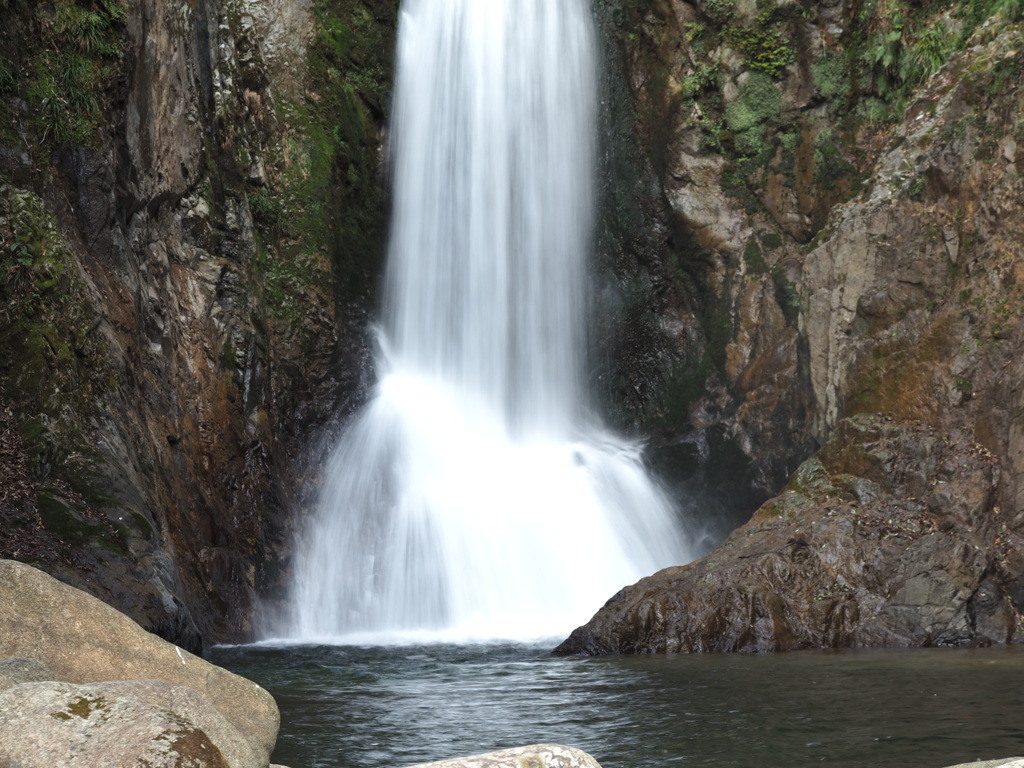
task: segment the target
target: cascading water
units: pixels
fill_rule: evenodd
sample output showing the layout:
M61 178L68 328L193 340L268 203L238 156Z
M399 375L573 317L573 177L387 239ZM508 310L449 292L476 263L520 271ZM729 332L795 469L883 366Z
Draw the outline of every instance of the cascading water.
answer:
M372 400L343 437L329 464L321 504L297 560L291 635L305 640L360 635L371 640L527 638L564 634L585 621L615 591L660 568L692 559L670 505L643 471L637 450L591 423L582 386L586 263L591 227L596 83L594 42L587 0L406 0L402 3L392 147L394 203L378 386Z

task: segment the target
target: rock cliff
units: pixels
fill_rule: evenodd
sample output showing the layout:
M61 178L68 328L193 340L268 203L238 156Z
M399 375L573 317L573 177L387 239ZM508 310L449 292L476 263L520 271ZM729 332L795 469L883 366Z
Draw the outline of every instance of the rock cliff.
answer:
M661 308L654 334L667 361L707 361L702 388L657 371L631 401L643 418L659 403L683 400L685 416L655 430L654 455L682 467L687 444L698 458L684 473L716 460L705 448L714 434L735 446L732 480L770 496L798 462L825 444L820 460L801 466L783 495L769 501L717 551L689 568L668 570L623 591L561 647L561 652L772 649L855 644L921 644L1019 641L1022 610L1019 478L1021 195L1018 163L1024 70L1019 3L753 3L705 1L608 4L605 23L618 38L638 122L637 145L648 160L657 220L665 223L650 272ZM858 413L908 420L900 430L934 430L924 442L899 439L871 462L848 465L852 456L875 455L887 441L843 420ZM990 474L980 482L971 461L956 459L940 472L911 467L937 440L989 458ZM802 479L815 467L829 478L819 494L802 495ZM968 518L952 511L957 493L986 499ZM876 494L879 465L891 474ZM954 544L960 525L971 535Z
M34 3L1 0L0 83L0 380L2 474L0 555L31 562L109 602L146 627L188 648L251 636L258 595L274 597L296 512L305 492L307 454L328 419L341 418L360 401L369 378L367 329L384 229L381 136L389 89L395 2L201 0L183 3L160 0Z
M645 437L652 466L707 527L706 550L768 502L715 558L664 578L681 594L712 596L690 582L709 565L754 580L745 536L775 541L797 519L892 554L879 568L892 575L910 567L900 547L954 546L963 564L953 615L926 630L893 629L892 642L1012 640L1021 609L1024 449L1020 360L1022 53L1020 1L918 2L914 0L595 0L604 46L600 222L595 251L593 384L614 426ZM260 604L272 603L287 577L290 540L318 471L310 451L361 401L372 378L369 334L385 224L384 135L397 0L136 0L0 0L0 298L0 556L31 562L116 606L146 627L187 647L251 636ZM953 529L942 529L940 484L967 493L978 477L930 465L923 469L928 494L836 464L811 494L794 487L815 450L874 453L877 441L846 418L881 413L895 429L966 458L985 456L982 517L950 512ZM821 609L816 578L848 587L832 634L786 620L787 631L732 638L735 648L878 641L857 629L883 593L835 565L817 564L799 588L804 612ZM883 507L912 529L875 541L858 480L880 484ZM634 630L634 650L687 645ZM650 584L630 593L632 615L649 615ZM771 561L795 570L803 546ZM592 635L580 648L613 650L614 642Z

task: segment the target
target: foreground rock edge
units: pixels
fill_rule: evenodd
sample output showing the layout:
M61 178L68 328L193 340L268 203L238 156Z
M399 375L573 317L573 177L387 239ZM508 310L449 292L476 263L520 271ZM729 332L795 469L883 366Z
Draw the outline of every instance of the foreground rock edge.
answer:
M420 764L410 768L492 768L601 768L595 758L579 749L559 744L535 744L476 755Z
M579 749L557 744L536 744L476 755L420 764L407 768L601 768L595 757ZM947 768L1024 768L1024 757L1010 757L991 760L957 764Z
M185 686L159 680L132 680L85 684L58 682L36 682L20 684L0 693L0 765L11 759L20 768L49 768L55 765L134 765L152 768L176 768L187 765L208 768L246 768L264 765L247 739L206 699Z
M280 721L277 706L270 694L254 683L211 664L145 631L131 619L86 593L62 583L29 565L0 559L0 641L0 659L33 659L54 676L56 682L84 684L150 680L163 681L187 688L209 703L250 746L253 755L231 766L266 766L276 741ZM15 749L19 746L4 738L0 747ZM17 684L10 692L23 687Z

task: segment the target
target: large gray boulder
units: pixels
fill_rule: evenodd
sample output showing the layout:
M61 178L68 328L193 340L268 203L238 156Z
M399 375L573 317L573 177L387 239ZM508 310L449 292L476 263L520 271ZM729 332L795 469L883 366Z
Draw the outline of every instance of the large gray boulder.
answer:
M265 765L252 746L211 703L187 687L158 680L133 680L78 685L59 682L23 683L0 693L0 765L21 768L94 768L98 766L145 766L149 768L260 768Z
M185 686L209 701L251 746L259 765L267 766L279 729L279 711L271 695L254 683L211 664L143 630L138 624L104 603L79 590L59 582L43 572L22 563L0 560L0 659L14 657L35 659L50 669L56 679L76 684L131 680L161 680Z
M36 659L28 658L9 658L0 660L0 692L22 683L47 681L53 680L55 676L50 669Z
M479 768L600 768L598 762L590 755L578 749L556 744L537 744L472 756L451 759L418 765L411 768Z

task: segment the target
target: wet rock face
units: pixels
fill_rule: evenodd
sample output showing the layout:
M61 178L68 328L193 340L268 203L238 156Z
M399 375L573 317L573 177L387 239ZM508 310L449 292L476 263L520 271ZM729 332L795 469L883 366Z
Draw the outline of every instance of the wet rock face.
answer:
M0 150L10 141L27 152L0 152L5 183L0 190L0 296L11 310L0 318L0 401L5 405L3 424L21 434L6 435L0 450L12 481L0 496L0 516L15 523L0 534L0 555L31 561L118 607L147 628L188 648L253 636L257 596L277 592L285 579L295 512L308 492L306 482L320 430L358 406L372 378L368 322L383 239L384 199L378 172L395 2L344 0L319 4L315 19L312 3L141 0L112 14L104 42L106 79L92 82L98 111L95 132L83 123L72 140L60 141L37 123L32 100L9 98L2 75L3 119L9 103L24 113L11 132L0 119ZM39 72L38 63L61 55L43 9L20 3L0 38L0 70Z
M813 89L807 76L819 46L796 41L815 40L836 10L816 6L804 13L776 4L700 3L660 0L632 3L607 0L596 4L598 20L609 42L604 100L610 125L604 128L603 177L609 181L602 200L603 241L621 303L607 307L599 324L618 317L618 325L601 349L613 361L604 363L600 385L611 386L612 414L624 427L649 436L652 463L677 493L718 499L734 525L777 490L814 446L809 426L812 403L796 320L795 283L799 280L799 245L811 237L837 193L797 195L803 180L795 169L797 155L807 155L803 176L814 176L813 143L816 133L832 123L823 110L810 110ZM766 72L752 68L735 37L749 26L785 36L793 58ZM615 120L616 109L628 114L629 126ZM745 143L736 150L740 122ZM717 468L729 465L726 479ZM762 11L771 21L754 19Z
M870 49L893 21L872 5L835 2L808 5L658 0L631 3L604 0L594 5L609 43L608 70L620 73L621 93L608 86L604 104L614 114L618 98L629 102L629 129L603 131L609 144L603 160L613 172L632 156L632 210L619 195L605 193L603 221L645 221L645 239L604 234L623 301L602 319L622 318L605 351L622 363L605 362L603 381L615 382L613 401L625 404L622 422L648 436L651 462L683 499L704 488L747 489L724 505L748 513L782 487L801 461L830 439L837 424L852 413L875 412L922 421L943 430L966 430L997 456L1003 468L997 494L1012 527L1022 526L1018 371L1020 186L1021 81L1020 21L986 8L953 3L939 19L914 9L902 31L899 72L875 68ZM923 69L918 55L929 27L949 29L949 55Z
M867 5L820 4L796 17L758 3L777 42L790 41L792 60L766 79L744 48L742 4L654 1L618 7L634 26L620 29L637 121L637 140L663 202L658 258L646 264L662 304L650 325L664 331L660 355L707 364L700 381L670 376L655 382L649 402L673 417L651 429L654 464L681 466L693 450L707 467L724 466L707 446L732 445L730 469L713 481L759 488L770 500L717 550L692 566L670 569L625 589L562 646L561 652L754 651L851 645L923 645L1020 641L1022 555L1020 386L1021 184L1019 153L1024 76L1019 20L980 17L961 27L961 48L916 81L888 84L891 101L846 86L865 61L856 32L879 22ZM877 89L887 75L860 70L862 86ZM890 102L901 106L879 120L865 112ZM966 7L955 5L944 22L967 23ZM826 448L793 473L815 443ZM661 394L675 389L685 406Z
M1024 569L1024 538L1011 531L996 501L1000 471L995 457L980 445L914 423L873 416L858 416L841 422L832 441L816 456L803 464L782 494L771 500L709 556L687 566L667 569L622 590L556 649L556 655L583 654L731 651L755 652L871 645L902 646L961 645L1018 642L1024 639L1024 606L1015 590Z

